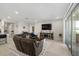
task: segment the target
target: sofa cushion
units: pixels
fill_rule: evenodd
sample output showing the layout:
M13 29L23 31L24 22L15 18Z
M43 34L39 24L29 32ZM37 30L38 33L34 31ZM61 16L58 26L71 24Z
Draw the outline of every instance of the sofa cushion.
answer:
M36 55L35 54L35 49L33 44L34 42L34 40L30 39L26 39L28 40L24 39L22 40L21 41L21 42L24 53L28 54L32 56Z

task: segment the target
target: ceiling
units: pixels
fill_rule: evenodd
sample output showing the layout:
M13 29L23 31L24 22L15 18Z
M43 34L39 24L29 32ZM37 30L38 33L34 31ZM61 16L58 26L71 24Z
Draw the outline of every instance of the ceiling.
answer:
M0 3L0 18L2 19L6 19L8 21L19 21L30 22L44 20L54 20L58 19L63 18L70 4L68 3Z

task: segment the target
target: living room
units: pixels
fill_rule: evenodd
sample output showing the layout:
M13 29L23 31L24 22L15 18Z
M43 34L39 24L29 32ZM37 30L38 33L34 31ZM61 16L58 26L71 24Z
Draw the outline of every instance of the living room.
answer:
M78 57L79 55L79 0L0 0L0 58L3 59L35 59L79 59Z
M71 54L66 45L62 43L64 42L63 37L64 33L63 35L63 27L64 29L63 23L64 25L63 18L65 13L70 4L69 3L65 4L65 3L48 4L44 3L46 4L41 3L39 4L31 4L33 3L25 4L27 3L15 4L15 3L13 4L9 3L11 4L2 3L4 4L0 4L1 10L2 11L1 16L0 25L1 23L0 27L2 36L0 37L3 38L7 37L8 38L4 40L2 39L0 45L1 43L1 48L0 53L1 51L0 55L5 55L18 56L16 55L22 56L26 56L28 55L35 56L39 55L38 56L42 55L43 56L51 56L55 55L57 56L66 55L71 56ZM6 35L6 36L4 35L5 33ZM55 11L57 12L52 12ZM56 50L55 52L53 51Z

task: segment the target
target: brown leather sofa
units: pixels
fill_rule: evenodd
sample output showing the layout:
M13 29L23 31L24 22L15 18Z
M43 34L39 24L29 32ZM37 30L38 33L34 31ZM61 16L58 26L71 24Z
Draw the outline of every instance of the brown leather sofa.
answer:
M22 52L31 56L35 56L40 54L42 50L43 46L43 39L41 37L40 39L38 38L33 39L31 38L28 39L21 35L15 35L13 39L14 42L17 49L18 50Z
M21 38L21 37L14 36L13 39L14 42L17 49L18 50L22 52L21 40L20 42Z

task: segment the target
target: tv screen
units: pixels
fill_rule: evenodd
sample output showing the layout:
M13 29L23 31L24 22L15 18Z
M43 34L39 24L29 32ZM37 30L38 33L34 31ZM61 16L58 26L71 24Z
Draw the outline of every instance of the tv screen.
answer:
M51 30L51 26L52 28L51 24L42 24L42 30Z

